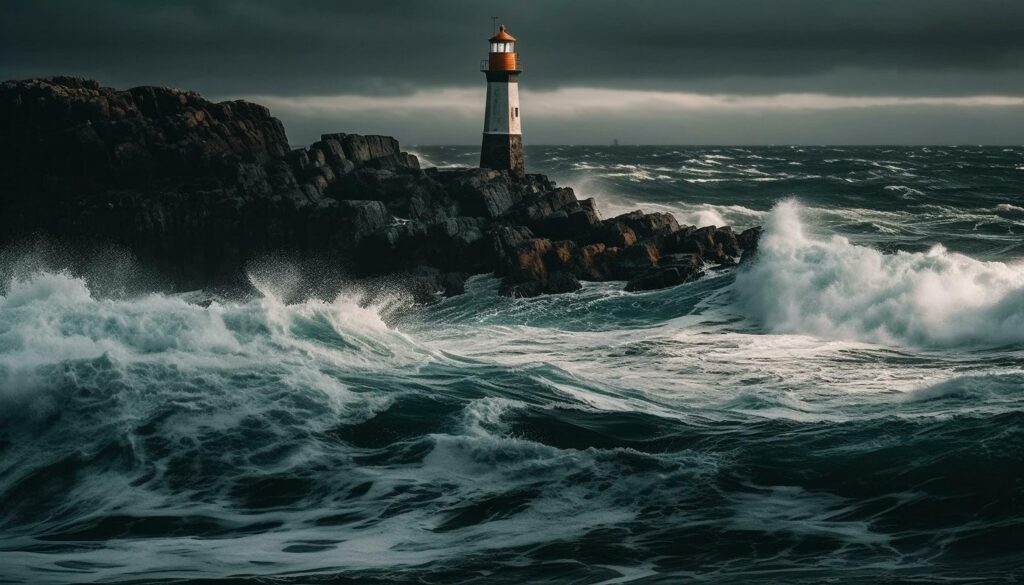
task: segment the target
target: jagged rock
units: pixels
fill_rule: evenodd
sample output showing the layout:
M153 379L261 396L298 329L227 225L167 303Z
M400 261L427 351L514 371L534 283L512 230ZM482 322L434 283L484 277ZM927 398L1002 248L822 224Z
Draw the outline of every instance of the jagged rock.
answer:
M273 188L269 181L268 176L262 164L253 163L238 163L236 166L236 174L235 181L241 194L251 197L267 197L273 192Z
M678 231L680 227L674 216L668 213L645 213L638 210L612 218L612 222L626 225L634 232L639 239L663 237Z
M510 256L510 261L506 271L506 277L510 282L519 283L533 281L544 282L548 276L548 271L544 261L545 257L552 249L552 244L550 240L542 238L535 238L517 245Z
M545 265L552 271L556 271L575 272L575 266L578 253L576 243L570 240L553 241L550 250L545 260Z
M597 281L603 281L613 278L614 272L613 266L617 259L621 249L617 247L607 247L601 243L581 246L575 259L575 264L578 276L584 280Z
M554 186L545 176L536 175L515 176L507 171L499 171L487 169L442 170L437 177L446 191L458 201L464 213L494 219L507 215L510 209L526 198L551 190Z
M759 241L763 231L763 227L757 226L746 230L740 233L737 239L739 246L742 251L742 261L746 262L751 260L757 252Z
M670 286L700 277L706 263L724 266L753 257L761 231L758 227L736 234L729 227L680 227L670 214L633 212L602 221L593 199L579 201L571 189L557 187L548 177L482 169L425 169L390 136L327 133L308 148L290 149L282 124L262 106L242 101L213 103L190 91L144 86L121 92L84 79L60 77L0 83L0 246L31 234L46 234L74 244L120 244L183 289L243 281L246 264L268 254L283 252L321 261L325 266L368 278L382 278L424 300L463 292L467 275L490 272L502 278L501 292L517 297L577 291L581 280L629 279L629 291Z
M390 289L403 289L412 295L413 300L420 303L430 303L436 300L438 296L449 297L465 293L465 284L469 275L461 272L443 272L435 268L427 266L420 266L408 272L395 274L385 279L384 284Z
M612 220L608 220L599 228L595 232L595 239L610 246L621 247L627 247L637 243L637 238L636 233L626 224Z
M303 174L310 169L311 163L308 152L304 149L293 149L285 157L295 174Z
M556 271L550 273L543 292L547 294L558 294L572 292L579 290L582 286L578 279L572 273L565 271Z
M346 218L353 241L358 241L363 237L380 229L389 224L391 220L391 216L386 207L380 201L364 200L347 200L336 203L341 218Z
M348 161L340 142L332 138L326 138L315 143L310 146L310 151L316 150L323 153L325 162L334 165L338 165Z
M371 135L364 136L356 134L333 133L321 135L321 141L335 140L342 146L345 157L359 164L370 160L400 153L399 143L396 139L387 136Z
M656 244L644 242L624 247L611 264L613 278L627 280L658 265L660 253Z
M558 189L547 194L525 201L526 206L519 211L518 220L530 226L538 233L547 237L589 241L593 239L594 230L599 228L601 221L594 207L592 199L577 201L571 189ZM511 212L514 217L517 213Z
M446 271L477 273L487 271L491 257L479 218L458 217L431 223L408 221L390 225L363 238L357 250L358 264L361 273L368 274L412 269L418 266L431 266Z
M581 286L577 278L569 271L567 266L555 266L549 271L549 264L557 257L556 246L550 240L543 238L534 238L517 245L508 257L508 263L505 270L505 277L499 289L502 294L515 297L531 297L543 294L556 294L578 290ZM559 245L565 245L561 241Z
M367 167L390 170L411 169L417 170L420 169L419 161L415 156L405 152L402 152L371 159L365 163Z
M528 281L516 283L504 280L499 288L499 292L504 295L516 298L527 298L534 297L544 294L560 294L578 291L582 286L577 278L571 272L552 272L544 281Z
M664 288L692 281L704 274L703 262L698 254L675 254L662 257L657 267L649 269L629 281L625 287L625 291L643 291Z
M620 252L619 248L608 248L602 243L580 246L572 240L560 240L552 243L552 247L544 259L545 264L549 272L561 271L571 273L579 279L591 281L601 281L610 279L615 272L614 267Z
M101 87L95 82L70 78L47 79L4 82L0 87L0 135L4 136L0 149L0 176L6 182L39 175L91 177L107 182L122 182L142 176L149 178L168 176L210 176L229 171L239 162L265 163L286 153L288 145L283 126L262 106L239 101L215 104L194 93L168 88L142 87L121 91Z
M742 251L737 236L730 226L725 226L716 230L713 237L715 244L720 247L723 253L729 257L739 257Z
M521 244L533 240L535 236L530 229L524 226L498 226L492 230L492 248L495 260L495 273L500 276L507 273L514 260L513 256L516 250Z

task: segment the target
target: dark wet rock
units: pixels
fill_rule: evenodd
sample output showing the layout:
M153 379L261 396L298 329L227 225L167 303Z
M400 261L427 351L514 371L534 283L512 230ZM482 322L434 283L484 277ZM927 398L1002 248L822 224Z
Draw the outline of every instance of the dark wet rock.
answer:
M719 246L724 254L729 257L739 257L742 251L737 236L731 227L725 226L716 230L713 239L717 246Z
M615 217L610 222L627 225L636 235L638 239L655 238L665 237L679 230L680 226L673 215L666 213L646 213L638 210Z
M526 281L515 283L504 280L499 288L499 293L516 298L527 298L534 297L544 294L560 294L578 291L582 286L578 279L572 274L568 272L559 271L550 273L547 278L541 281Z
M429 303L435 301L439 296L444 297L456 296L464 293L466 281L470 275L460 272L443 272L435 268L427 266L421 266L407 272L390 274L377 282L386 290L408 292L417 303Z
M599 229L595 230L595 239L610 246L621 247L625 247L630 246L636 243L638 239L636 234L629 226L619 222L605 222Z
M549 274L545 287L545 293L550 294L556 294L572 292L579 290L582 286L578 279L572 273L564 271L556 271Z
M403 152L372 159L365 163L367 167L395 171L405 169L411 169L416 170L420 169L419 161L416 156Z
M757 226L746 230L740 233L737 238L738 244L743 253L742 260L746 262L752 259L756 253L758 248L758 244L763 231L763 227Z
M671 214L633 212L602 220L593 199L578 200L571 188L559 188L545 176L484 169L426 169L391 136L327 133L307 148L291 148L282 125L264 106L242 101L214 103L193 92L161 87L141 87L119 91L82 78L59 77L0 83L0 245L39 233L73 244L114 244L129 249L141 262L156 269L178 288L208 287L243 282L247 265L267 255L283 253L317 262L327 269L403 288L422 301L463 292L468 275L490 272L502 278L501 292L519 297L578 291L581 281L629 280L629 291L671 286L700 277L706 264L724 266L752 257L761 233L759 227L735 234L730 227L680 227Z
M660 258L659 248L653 243L637 243L623 248L611 264L612 274L617 280L628 280L657 266Z
M438 173L438 179L446 191L457 201L465 214L496 219L507 215L510 209L526 199L543 194L554 188L552 183L543 175L518 175L505 171L499 171L488 169L459 169L457 170L443 170Z
M516 246L510 255L506 271L506 280L513 283L520 283L533 281L540 282L546 281L549 273L545 261L546 257L552 250L552 244L550 240L543 238L534 238Z
M625 290L630 291L641 291L659 289L677 285L692 281L704 274L703 261L698 254L690 254L675 254L663 256L657 267L648 270L631 279L626 285Z
M591 281L603 281L612 279L614 275L613 266L622 248L614 247L608 247L601 243L581 246L574 257L576 272L580 279Z
M705 226L700 228L688 227L673 233L668 236L664 243L665 250L670 253L695 253L709 261L721 264L733 265L742 252L743 248L738 237L730 227ZM755 235L752 239L757 240Z

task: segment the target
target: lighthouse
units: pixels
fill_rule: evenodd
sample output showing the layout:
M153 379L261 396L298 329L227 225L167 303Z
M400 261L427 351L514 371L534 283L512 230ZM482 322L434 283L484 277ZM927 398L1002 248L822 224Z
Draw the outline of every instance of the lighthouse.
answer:
M487 88L485 115L480 164L481 168L513 171L519 173L525 172L521 129L518 79L521 69L515 48L516 40L502 24L498 33L489 39L490 49L487 61L481 63L481 71L486 74Z

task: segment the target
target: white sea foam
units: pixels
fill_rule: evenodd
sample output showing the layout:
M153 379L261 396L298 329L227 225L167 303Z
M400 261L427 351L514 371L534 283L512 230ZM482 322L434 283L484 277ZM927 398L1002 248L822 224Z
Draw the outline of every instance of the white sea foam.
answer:
M1019 215L1024 214L1024 207L1019 206L1010 204L999 204L994 208L997 213L1001 212L1006 214Z
M938 383L922 387L906 393L901 397L904 402L923 402L947 399L975 399L979 406L991 404L998 401L999 396L1015 397L1024 383L1024 373L1019 370L1004 372L993 372L956 376Z
M922 196L925 194L919 190L903 185L887 185L884 190L896 192L904 199L912 199L916 196Z
M752 227L760 222L764 212L748 208L741 205L716 205L709 203L692 204L683 202L667 203L633 200L608 191L606 187L595 181L584 179L577 182L576 191L581 198L593 197L597 203L599 211L603 217L608 218L639 209L649 212L664 212L673 214L681 225L706 226L710 225L743 228ZM713 181L716 179L687 179L687 181Z
M739 228L751 227L759 222L765 213L739 205L716 205L705 203L694 205L679 203L675 215L680 223L686 225L706 226L711 225L720 226L731 226Z
M801 206L792 200L779 203L769 216L756 262L737 276L736 286L742 308L746 314L772 331L814 334L821 337L862 340L885 344L909 344L952 346L967 344L1024 344L1024 268L997 262L981 262L936 246L926 253L901 252L891 255L853 244L839 235L828 238L810 235L801 220Z
M212 303L205 307L190 304L183 297L155 294L123 299L94 298L85 280L64 273L43 271L25 278L11 279L0 297L0 390L9 397L58 388L79 374L65 364L101 360L104 364L84 367L93 376L97 368L109 370L113 379L99 384L107 389L128 386L145 387L158 383L145 377L157 370L170 369L176 372L212 372L211 379L229 370L271 370L284 387L318 388L335 397L347 393L342 384L322 374L322 369L334 367L379 369L431 359L431 354L408 337L384 324L378 306L362 306L353 296L343 293L332 301L311 299L287 306L267 289L263 297L242 303ZM42 402L25 408L46 410L47 405Z

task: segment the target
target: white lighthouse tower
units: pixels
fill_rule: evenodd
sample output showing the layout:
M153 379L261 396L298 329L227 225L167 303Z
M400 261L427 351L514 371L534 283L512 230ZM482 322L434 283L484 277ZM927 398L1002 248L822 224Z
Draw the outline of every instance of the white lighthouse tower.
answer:
M481 70L485 73L488 82L480 166L484 168L513 171L519 173L525 172L519 103L518 80L521 69L515 49L516 40L502 24L498 33L489 39L490 49L488 60L482 64Z

